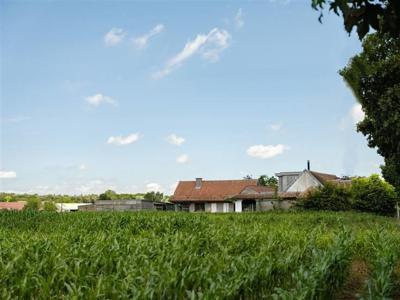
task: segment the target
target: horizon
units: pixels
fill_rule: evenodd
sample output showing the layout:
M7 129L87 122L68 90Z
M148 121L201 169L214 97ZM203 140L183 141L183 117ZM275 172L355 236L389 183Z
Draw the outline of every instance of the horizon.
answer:
M326 12L321 25L318 21L318 13L311 8L309 1L269 1L262 2L112 2L25 2L1 1L1 141L0 192L76 195L98 194L110 189L120 193L143 193L153 191L171 195L177 182L201 177L206 180L239 179L249 174L256 178L264 174L271 176L279 172L303 170L310 159L312 170L343 176L367 176L379 172L384 159L368 146L365 137L355 131L355 124L363 118L363 111L338 73L361 48L356 34L349 35L344 31L341 18Z

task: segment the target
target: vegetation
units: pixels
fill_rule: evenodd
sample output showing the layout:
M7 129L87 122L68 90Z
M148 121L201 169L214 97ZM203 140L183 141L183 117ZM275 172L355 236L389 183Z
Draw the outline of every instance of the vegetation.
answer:
M396 289L394 266L399 263L400 235L398 225L388 218L365 214L312 212L283 212L236 214L191 214L154 212L150 213L83 213L65 214L27 211L23 212L0 212L0 299L125 299L331 299L335 297L349 277L349 265L353 259L363 260L370 266L371 275L359 292L367 299L378 299L389 298Z
M141 193L131 194L125 193L119 194L112 190L108 190L103 193L99 195L94 194L88 195L79 195L75 196L69 195L48 195L26 194L0 193L0 202L6 202L25 201L30 202L31 200L36 201L37 198L44 203L48 202L59 203L92 203L98 200L130 199L146 199L154 201L168 201L169 197L160 192L156 192Z
M372 34L363 41L363 52L353 57L347 67L339 72L351 88L362 107L366 115L364 119L358 124L357 129L367 137L369 146L373 148L377 148L379 154L385 158L385 165L382 169L384 178L400 191L400 89L400 38L392 38L388 35Z
M262 186L277 187L278 185L278 179L274 176L261 175L258 179L257 182L257 184Z
M326 184L325 186L321 187L309 192L307 195L300 203L301 206L306 209L317 210L346 211L352 209L352 194L351 190L347 187L331 184Z
M368 0L313 0L311 2L313 8L321 12L319 20L322 21L324 7L328 4L330 10L334 11L337 15L342 14L344 23L345 30L350 34L354 26L361 41L371 28L380 33L390 35L391 37L398 38L400 37L400 2L397 0L376 0L374 1Z
M392 215L394 214L397 197L397 195L393 187L389 184L383 180L377 175L373 175L367 178L359 178L353 179L351 187L351 191L353 195L354 199L353 208L359 211L368 212L377 212L384 215Z
M326 210L337 211L356 210L362 212L371 212L384 215L395 215L396 203L399 199L398 195L390 184L383 180L377 175L371 175L370 177L364 178L353 178L351 184L352 185L328 184L311 191L299 202L299 206L305 209L316 210Z
M36 211L40 210L42 205L41 201L39 197L33 197L29 199L24 207L24 210Z
M52 212L57 211L57 207L54 202L44 202L43 205L43 209L44 211L48 211Z

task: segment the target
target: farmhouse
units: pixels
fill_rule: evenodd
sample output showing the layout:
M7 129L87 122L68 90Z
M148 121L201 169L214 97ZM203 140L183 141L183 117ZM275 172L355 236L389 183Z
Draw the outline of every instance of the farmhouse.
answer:
M250 179L236 180L204 180L200 177L193 181L180 181L170 201L179 205L183 210L193 212L201 211L208 212L232 212L255 211L264 211L278 208L283 209L287 209L291 207L299 197L311 189L324 185L329 182L341 184L347 184L347 182L338 178L336 175L311 171L309 168L303 171L287 172L281 172L276 174L279 180L278 189L257 185L257 180Z

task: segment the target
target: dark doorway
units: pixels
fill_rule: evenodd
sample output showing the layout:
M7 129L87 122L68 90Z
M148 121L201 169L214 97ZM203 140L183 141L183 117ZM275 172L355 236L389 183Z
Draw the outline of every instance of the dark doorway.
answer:
M243 200L242 203L242 211L246 212L247 211L256 211L256 201L254 200Z

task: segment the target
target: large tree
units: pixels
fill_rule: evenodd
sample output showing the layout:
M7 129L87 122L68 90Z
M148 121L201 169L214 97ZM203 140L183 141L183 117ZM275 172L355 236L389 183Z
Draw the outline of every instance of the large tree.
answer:
M320 11L320 22L322 19L324 7L328 6L330 10L334 11L337 15L341 14L343 18L345 30L350 34L354 27L356 28L359 38L362 40L371 28L380 33L386 33L395 38L400 38L400 0L311 0L313 8Z
M400 192L400 39L391 37L389 34L383 34L375 33L366 37L363 42L363 51L351 59L349 63L340 73L351 88L366 114L364 120L358 123L357 130L364 134L367 138L370 147L376 147L378 151L385 159L385 166L382 167L382 173L386 180L395 186Z

